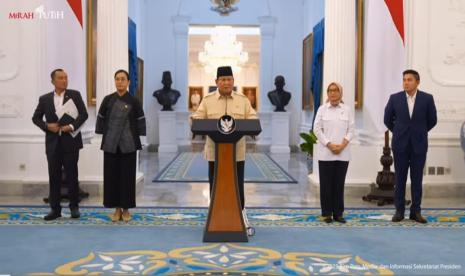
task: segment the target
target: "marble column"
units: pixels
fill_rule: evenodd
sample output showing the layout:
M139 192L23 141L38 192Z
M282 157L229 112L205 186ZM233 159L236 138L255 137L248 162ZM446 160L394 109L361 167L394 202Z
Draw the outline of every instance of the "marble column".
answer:
M114 82L114 73L119 69L128 70L128 0L120 0L116 1L110 0L99 0L97 3L97 65L97 78L96 82L97 98L97 110L105 96L112 93L116 90Z
M356 0L341 1L337 0L327 0L325 3L325 30L324 71L323 88L322 97L324 102L327 98L326 91L328 84L334 81L339 82L343 88L343 101L351 107L354 107L355 97L356 47Z
M273 58L274 54L273 43L275 32L275 25L277 21L275 17L269 16L262 16L258 18L260 25L261 44L260 61L260 105L259 107L261 112L267 112L272 111L272 107L270 102L267 96L267 92L274 89L274 82L272 74L273 74Z
M173 32L175 39L175 66L173 74L173 88L179 90L182 96L177 100L179 101L172 107L176 111L187 111L188 105L188 59L189 61L188 52L188 32L189 28L190 16L181 15L177 15L172 17L173 27Z

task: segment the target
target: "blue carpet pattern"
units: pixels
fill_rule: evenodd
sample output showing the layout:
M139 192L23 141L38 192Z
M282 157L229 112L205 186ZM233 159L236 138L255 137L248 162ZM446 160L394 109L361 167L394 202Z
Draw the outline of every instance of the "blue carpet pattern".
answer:
M388 275L393 274L389 269L370 263L358 256L314 253L310 252L290 252L283 254L278 251L269 248L253 247L235 244L213 244L204 246L180 248L166 252L154 250L140 250L117 252L93 252L82 258L55 268L55 273L62 275L71 275L76 272L93 273L106 273L130 275L138 274L145 275L160 275L164 274L181 275L306 275L312 272L331 275L346 273L359 274L366 273L370 275ZM55 275L53 274L37 273L36 275Z
M346 213L348 224L322 223L319 218L319 209L267 208L248 208L248 216L252 225L256 228L256 235L247 243L201 243L206 213L206 208L137 208L133 210L134 218L130 223L112 223L108 216L112 210L100 208L81 208L82 218L78 220L69 219L69 213L63 213L64 217L52 222L46 222L41 218L49 209L44 207L0 207L0 261L0 274L26 275L217 275L405 275L409 274L424 275L465 275L465 261L462 256L465 243L465 210L453 209L427 209L422 212L431 223L423 225L406 220L396 224L388 221L394 210L390 209L349 209Z
M365 209L346 209L345 216L347 224L331 224L332 227L397 227L444 228L465 228L465 209L423 209L422 214L430 223L423 225L407 219L400 223L392 223L391 219L395 209ZM50 209L43 207L0 207L0 225L96 225L114 225L109 216L112 210L98 207L93 208L89 207L81 208L81 218L77 220L66 219L67 212L64 210L64 217L51 222L43 221L43 216L47 214ZM323 222L320 216L321 210L317 208L247 208L247 214L250 221L254 226L275 227L327 227L329 224ZM118 223L123 226L204 226L206 219L208 208L148 208L132 208L132 219L128 224L122 222Z
M208 182L208 162L203 158L202 153L196 152L182 152L175 157L153 180L153 182ZM297 183L297 181L275 162L271 157L264 153L246 153L245 172L245 183Z

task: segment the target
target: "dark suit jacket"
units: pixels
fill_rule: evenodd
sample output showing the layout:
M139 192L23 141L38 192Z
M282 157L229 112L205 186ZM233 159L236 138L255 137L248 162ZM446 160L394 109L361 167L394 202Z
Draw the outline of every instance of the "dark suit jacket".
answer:
M58 142L59 133L54 133L47 130L47 123L57 123L58 121L54 104L54 92L50 92L40 97L39 101L32 118L33 123L43 130L46 134L46 153L50 154L54 153ZM78 117L71 123L76 131L87 119L88 114L80 93L75 90L71 90L67 89L65 92L64 103L71 99L74 101L79 113ZM79 151L83 146L81 134L80 132L74 139L69 133L62 133L61 140L63 146L64 152L70 152ZM45 114L45 122L43 119Z
M121 98L116 91L113 93L105 96L100 106L97 118L96 123L95 133L103 135L102 140L101 149L104 150L104 145L107 141L107 134L109 126L112 122L111 117L112 108L116 101L118 99L126 103L131 106L131 110L128 115L129 125L132 136L134 140L136 149L138 150L142 149L142 145L139 136L146 136L146 124L144 112L142 107L138 99L131 95L127 92ZM118 142L117 140L112 142Z
M385 108L384 119L384 123L389 130L393 132L392 143L392 147L394 151L402 152L405 151L410 140L412 143L413 149L416 154L426 153L428 148L428 131L432 129L437 123L437 115L434 100L432 95L418 90L416 96L414 107L412 114L412 118L410 119L407 101L406 92L402 91L391 95Z

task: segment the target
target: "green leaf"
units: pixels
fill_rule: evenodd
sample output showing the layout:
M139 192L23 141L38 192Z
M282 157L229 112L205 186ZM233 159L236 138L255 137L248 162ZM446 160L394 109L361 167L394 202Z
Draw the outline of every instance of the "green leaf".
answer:
M313 149L314 145L317 141L317 138L313 131L308 132L310 133L301 133L299 134L300 136L305 142L300 144L300 147L301 151L307 153L308 155L312 155L313 153Z

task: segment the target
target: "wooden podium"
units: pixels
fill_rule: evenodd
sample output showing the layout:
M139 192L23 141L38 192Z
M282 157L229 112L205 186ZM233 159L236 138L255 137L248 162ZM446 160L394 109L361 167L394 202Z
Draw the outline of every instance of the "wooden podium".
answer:
M234 131L226 134L220 130L218 119L197 119L192 121L192 132L196 135L208 135L215 143L215 158L214 183L210 203L207 222L204 230L203 242L248 242L247 232L244 223L240 201L238 186L236 162L236 144L243 136L250 135L258 135L261 131L260 123L258 119L243 120L235 120L235 126Z

